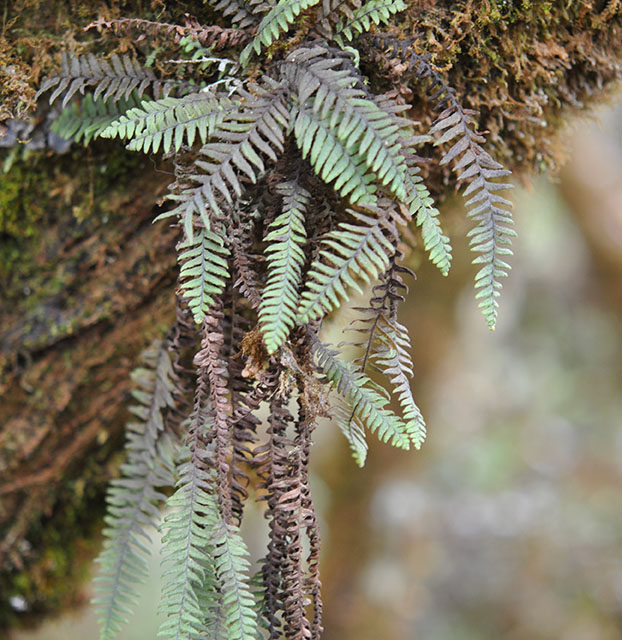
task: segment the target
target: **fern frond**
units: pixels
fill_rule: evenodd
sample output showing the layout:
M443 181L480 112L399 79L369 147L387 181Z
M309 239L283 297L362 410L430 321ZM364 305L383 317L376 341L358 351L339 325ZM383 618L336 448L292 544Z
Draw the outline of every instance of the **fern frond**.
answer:
M249 554L243 539L234 525L228 525L221 519L211 530L210 542L213 549L213 560L221 595L221 607L227 634L227 640L256 640L260 637L257 616L255 599L251 591L250 580L248 574L250 566Z
M358 224L342 223L323 240L318 259L311 265L306 281L306 289L302 294L302 300L298 310L298 318L300 322L306 322L318 318L340 306L341 302L349 299L348 286L358 292L364 293L356 279L369 283L388 267L389 259L396 249L384 233L395 223L405 224L408 219L401 216L395 207L389 206L385 209L381 208L373 208L374 217L352 210L348 210Z
M208 209L218 215L223 213L218 200L224 199L230 206L235 198L239 198L243 191L242 182L246 180L255 183L260 173L266 171L262 154L274 162L283 150L286 129L289 123L289 111L286 106L284 86L265 79L265 85L256 89L257 96L242 91L238 92L244 100L238 111L230 114L216 129L214 136L220 142L210 142L201 149L201 154L206 160L196 160L196 166L204 172L191 176L200 186L190 188L168 198L180 203L173 209L157 219L178 215L183 219L186 230L190 229L193 215L197 213L203 217Z
M145 367L136 369L131 376L136 387L133 393L136 403L130 410L138 420L127 425L127 459L121 468L122 477L112 481L107 495L108 511L106 523L104 548L97 560L102 568L95 580L97 594L93 601L98 617L101 640L110 640L115 637L136 604L137 596L135 585L144 581L148 573L145 557L150 553L142 539L149 540L148 529L156 526L159 519L158 504L164 502L164 496L156 488L170 486L174 483L171 445L164 433L163 412L176 407L172 392L175 378L166 343L156 342L142 356Z
M259 310L259 322L268 354L272 354L284 343L294 325L299 296L298 290L305 258L303 247L306 240L306 231L304 225L304 215L312 195L297 182L287 182L277 186L277 191L283 198L283 213L269 225L270 232L266 235L267 280Z
M189 459L180 468L180 478L177 489L167 502L168 513L162 525L164 554L163 585L159 613L164 616L157 635L169 640L198 639L203 628L205 611L217 605L217 601L206 602L201 600L218 594L215 588L209 588L216 580L209 548L210 540L210 530L219 519L218 505L213 493L213 481L205 467L205 451L198 451L199 443L194 441L193 447L185 452Z
M421 412L414 400L410 383L413 373L413 363L410 353L412 348L407 328L394 319L388 322L382 323L378 328L380 347L373 356L377 368L390 379L392 391L397 394L402 411L402 415L407 435L416 449L420 448L426 438L426 426Z
M404 11L407 7L403 0L369 0L354 11L352 17L346 20L342 19L336 26L335 31L335 40L343 42L340 36L344 36L348 41L352 41L356 36L368 31L372 24L388 24L391 16L399 12Z
M136 101L131 95L128 101L123 98L115 102L111 100L106 101L102 100L94 101L93 96L89 92L81 101L72 103L65 108L51 126L51 130L62 138L72 139L76 142L82 141L85 146L92 140L101 136L103 131L113 122L130 109L136 106Z
M339 400L334 407L334 418L338 427L346 439L350 448L352 456L358 467L363 468L367 459L368 449L368 445L364 429L361 421L357 419L351 408L343 398L339 397Z
M280 35L288 30L300 13L317 4L320 0L280 0L264 17L259 24L255 38L245 47L240 56L240 62L243 66L247 66L253 51L258 55L261 51L262 47L268 47L279 38Z
M482 265L475 277L476 298L489 327L493 330L497 321L498 299L502 286L500 279L507 276L510 266L504 258L512 253L510 246L512 237L516 236L510 209L512 203L497 193L514 187L509 183L501 183L494 180L508 176L511 172L505 169L479 145L484 142L484 137L471 129L476 112L462 108L455 100L451 100L452 104L439 115L430 133L442 133L435 145L453 142L453 146L442 156L441 165L457 160L454 167L458 174L458 180L470 182L463 194L466 199L467 215L477 224L468 234L471 250L480 254L472 263Z
M212 94L201 92L178 98L169 97L153 101L142 101L141 106L133 108L111 123L100 135L105 138L118 138L131 140L127 146L128 150L157 153L161 144L163 153L169 153L173 148L177 153L181 148L185 138L189 147L193 145L197 136L204 145L218 125L222 124L226 117L237 109L237 105L224 97L217 98Z
M227 260L229 249L226 244L224 228L219 224L215 224L211 230L202 228L194 233L192 238L183 242L179 245L180 279L180 288L183 296L187 301L196 323L201 324L214 303L215 296L223 292L229 274Z
M69 102L78 91L84 95L86 87L94 87L93 97L96 102L101 95L104 101L117 101L123 98L128 101L134 91L139 98L150 88L156 98L168 95L175 85L187 85L169 80L165 81L158 79L151 69L143 67L125 54L122 58L113 53L109 61L99 60L92 54L80 57L62 52L60 73L45 79L37 93L36 98L54 87L49 100L50 105L64 93L62 106L66 107Z
M318 366L324 374L346 401L354 415L354 420L357 420L384 442L390 442L393 446L404 449L409 449L409 438L403 421L390 410L386 408L388 401L387 395L364 374L358 370L350 363L344 362L337 353L316 340L311 347Z

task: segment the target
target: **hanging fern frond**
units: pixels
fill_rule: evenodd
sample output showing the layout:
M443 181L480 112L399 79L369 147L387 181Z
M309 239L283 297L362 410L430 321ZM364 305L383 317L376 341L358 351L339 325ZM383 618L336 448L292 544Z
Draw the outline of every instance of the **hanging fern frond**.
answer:
M75 102L67 106L53 123L50 129L64 139L72 139L76 142L82 141L84 145L101 136L108 126L129 110L137 105L136 101L131 95L128 101L122 98L116 102L111 100L106 101L102 100L94 101L92 94L86 94L79 102Z
M352 456L358 467L363 468L367 459L368 449L368 445L364 428L362 422L358 420L349 404L340 395L333 407L334 411L334 418L338 427L346 439L350 448Z
M268 47L280 37L280 35L288 30L300 13L317 4L320 0L281 0L264 16L259 25L255 37L246 47L242 52L240 56L240 62L243 66L247 66L253 51L258 55L261 51L262 47Z
M345 37L348 41L352 41L356 36L368 31L372 25L388 24L391 17L397 13L405 10L407 7L403 0L368 0L353 12L352 16L346 19L342 18L335 28L335 40L343 45L343 40L341 36Z
M386 408L389 399L385 391L376 385L364 374L355 368L351 363L345 362L339 357L338 352L332 350L317 340L312 344L312 350L319 368L347 402L354 415L353 419L358 421L384 442L390 442L393 446L403 449L409 449L409 437L403 421L390 410Z
M133 91L140 98L148 89L152 91L155 98L168 95L175 86L185 86L189 83L167 80L159 80L151 69L143 67L126 55L120 57L114 53L109 61L99 60L92 54L80 57L63 52L61 60L61 70L59 74L46 78L37 93L37 98L50 89L55 88L49 99L50 105L63 94L62 106L66 107L69 102L78 91L83 95L87 87L94 88L93 97L96 102L100 96L105 101L117 101L123 98L128 101Z
M262 155L275 162L284 147L285 131L289 123L289 112L286 106L284 86L264 78L264 85L256 88L256 96L243 91L238 92L244 100L238 111L230 114L216 129L214 136L220 142L210 142L201 149L202 158L195 163L204 173L191 176L200 186L187 189L168 198L179 203L174 209L159 217L163 218L178 215L184 220L184 228L189 229L194 212L204 216L207 209L216 214L223 214L219 201L223 198L229 206L243 194L242 182L246 180L255 183L259 174L266 170Z
M405 430L411 442L416 449L420 448L426 438L426 426L421 412L414 400L411 388L410 381L413 375L413 362L410 353L412 349L407 328L395 319L389 322L383 323L378 327L378 340L381 346L373 355L377 368L390 379L392 392L397 395L401 407Z
M136 388L132 394L137 403L130 410L138 420L127 425L127 458L121 469L121 478L112 481L107 495L108 511L106 523L104 548L97 560L101 568L96 579L96 596L93 601L98 617L101 640L112 640L130 615L137 600L136 584L144 581L148 574L146 558L149 553L145 541L149 541L148 528L156 528L159 518L158 505L164 502L164 496L157 488L173 486L172 444L164 429L163 412L174 409L176 401L172 391L175 386L175 378L166 342L157 341L142 356L144 366L135 370L131 376Z
M185 139L188 146L192 146L197 136L204 145L218 125L222 124L226 117L237 110L237 104L221 96L217 97L211 93L199 92L179 98L170 97L152 101L142 101L140 107L132 108L109 125L100 135L105 138L118 138L131 140L127 146L128 150L157 153L161 145L163 153L169 153L172 149L178 153Z
M179 244L180 282L180 289L183 296L187 301L196 323L201 324L213 305L215 297L224 290L228 275L227 257L230 253L226 242L224 229L220 223L215 223L211 229L202 228L194 232L192 238Z
M259 322L268 354L272 354L285 342L294 324L299 298L298 292L305 255L303 249L306 238L306 232L304 224L304 215L312 195L297 182L286 182L276 187L283 200L283 213L269 225L269 232L266 237L267 281L263 291L261 305L259 309Z
M312 264L306 279L306 289L302 294L302 299L298 312L299 322L305 322L320 317L336 308L349 299L348 287L362 294L363 292L356 279L362 280L368 284L387 268L395 249L392 243L386 236L386 231L396 224L405 224L409 219L390 204L385 208L376 208L368 210L375 215L348 210L358 224L342 223L323 240L318 259Z
M512 255L511 240L516 234L510 209L512 203L497 192L513 188L512 184L495 181L511 174L481 147L485 137L473 130L475 111L464 109L448 94L452 104L439 115L430 133L443 133L435 144L439 145L452 142L453 146L442 156L441 165L455 161L455 169L458 173L458 181L469 181L463 195L467 198L468 217L477 224L468 234L471 250L480 254L472 262L482 266L475 276L476 299L489 327L494 330L497 318L498 298L502 286L500 279L507 276L510 266L505 260L505 256Z
M210 541L213 551L213 561L219 587L221 600L221 609L227 634L227 640L256 640L260 637L256 609L255 599L251 591L249 575L250 562L248 550L237 528L233 525L227 524L221 519L211 529Z

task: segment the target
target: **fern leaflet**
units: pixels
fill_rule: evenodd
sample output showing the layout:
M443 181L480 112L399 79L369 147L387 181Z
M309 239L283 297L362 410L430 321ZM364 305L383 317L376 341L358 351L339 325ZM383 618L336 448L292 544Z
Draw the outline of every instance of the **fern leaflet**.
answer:
M406 4L401 0L369 0L354 11L352 16L347 21L343 19L336 26L335 40L343 45L342 34L349 41L353 40L355 36L363 33L369 31L372 23L377 25L381 24L388 24L391 16L406 9Z
M268 353L272 354L285 342L294 323L299 297L298 291L301 278L301 272L305 259L303 248L306 238L306 231L304 225L304 214L312 195L296 182L280 184L277 190L283 197L283 213L269 225L270 230L265 239L267 243L266 253L268 264L268 278L262 296L261 305L259 309L259 321Z

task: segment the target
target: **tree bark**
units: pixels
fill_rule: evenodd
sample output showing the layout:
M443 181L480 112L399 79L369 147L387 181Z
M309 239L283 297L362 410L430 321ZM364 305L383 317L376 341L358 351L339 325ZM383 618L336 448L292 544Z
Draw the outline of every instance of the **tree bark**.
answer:
M8 605L11 595L25 596L31 609L62 604L73 592L67 577L76 567L72 560L89 550L82 542L101 516L105 484L117 467L130 373L141 350L168 328L174 313L176 232L163 223L152 225L157 201L172 177L154 169L154 161L129 156L112 145L99 143L91 150L75 149L61 157L46 151L15 162L12 170L0 178L0 395L0 630L19 614ZM532 3L488 0L445 1L411 0L408 10L389 30L398 38L419 35L413 46L420 53L429 52L465 105L481 112L480 128L489 130L492 151L512 169L528 172L557 165L561 154L554 135L569 113L599 100L622 75L622 10L618 1ZM86 37L80 29L93 18L123 15L175 21L187 10L206 23L213 19L201 1L185 2L166 12L158 1L148 10L135 1L87 8L83 3L54 0L41 5L37 2L9 3L0 40L1 115L17 115L32 102L35 80L52 68L61 43L79 51ZM427 124L435 117L424 90L400 81L404 71L395 60L371 75L382 91L396 87L411 104L413 117ZM441 174L429 177L439 198L454 189ZM125 37L116 43L117 50L137 50L140 45ZM14 71L10 88L4 80L11 64Z

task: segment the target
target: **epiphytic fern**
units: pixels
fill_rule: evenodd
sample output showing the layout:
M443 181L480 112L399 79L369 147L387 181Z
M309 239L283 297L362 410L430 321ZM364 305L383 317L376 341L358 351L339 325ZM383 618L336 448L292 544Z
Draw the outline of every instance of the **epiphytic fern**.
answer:
M340 22L336 25L336 30L335 38L337 41L345 39L352 41L356 36L369 31L372 24L378 25L383 24L387 24L393 15L406 9L406 4L401 0L369 0L352 12L352 16L347 18L341 18Z
M283 197L283 213L269 225L270 231L265 238L267 263L267 281L263 291L261 305L259 309L259 321L268 353L273 353L285 342L294 324L299 297L298 292L305 258L303 247L306 240L306 231L304 225L304 214L311 198L309 192L296 182L289 182L280 184L276 191Z
M158 488L170 486L173 481L172 442L164 427L164 412L175 409L176 399L173 394L175 378L166 343L158 341L143 353L144 367L136 369L132 375L135 386L133 393L136 403L131 409L137 420L127 425L127 458L121 469L122 477L112 481L107 497L108 509L105 546L98 559L101 569L95 583L98 595L94 601L98 612L102 640L114 638L136 604L136 583L143 581L148 573L145 557L149 552L145 544L149 539L149 528L157 526L159 518L158 504L165 500Z
M377 208L366 213L349 210L356 224L344 222L324 239L319 259L312 264L306 283L307 288L302 294L302 299L298 313L301 322L320 317L341 305L342 301L349 299L348 287L362 293L362 289L356 281L360 279L369 284L388 267L390 258L396 249L386 235L387 231L396 223L405 223L407 219L400 216L397 209L391 206L386 209Z
M420 146L434 139L418 132L398 89L377 96L373 89L393 79L390 73L379 81L374 58L389 43L403 73L430 81L440 114L430 134L441 134L437 143L454 142L441 163L456 161L459 181L468 181L470 215L477 223L470 242L484 264L477 278L484 313L494 323L498 280L508 267L501 260L512 232L506 201L498 195L506 172L482 149L482 137L473 128L473 113L462 108L426 56L415 56L409 46L379 34L373 49L365 48L366 31L386 23L406 6L402 0L212 0L213 7L229 18L235 27L202 25L187 16L184 26L134 19L100 21L94 25L111 32L138 29L157 38L147 59L161 69L174 63L176 78L190 71L185 52L203 62L190 70L192 81L162 78L125 56L103 62L92 56L64 56L60 74L43 82L40 93L52 89L51 102L62 96L66 110L56 123L57 130L74 139L122 138L130 150L165 154L176 170L167 208L158 216L179 228L178 327L182 318L184 338L171 340L184 399L191 374L185 367L193 352L196 369L194 410L174 412L172 430L184 432L176 485L164 524L165 580L161 610L165 618L160 631L165 638L209 638L225 640L258 640L260 620L271 638L319 640L322 630L318 526L310 493L308 471L311 434L317 417L329 415L326 389L332 387L339 398L336 417L359 465L365 463L367 430L400 448L420 447L426 428L410 387L413 366L409 335L396 313L405 292L399 235L413 219L432 262L446 275L451 264L451 248L423 176ZM149 394L140 396L142 417L150 426L143 432L130 431L129 460L110 492L111 539L104 550L103 638L111 639L125 614L125 599L133 596L132 580L143 575L141 526L155 520L159 484L173 484L171 464L161 450L160 413L185 404L164 394L157 375ZM364 322L357 325L363 356L348 363L318 338L322 319L367 287L373 287ZM267 505L269 540L257 595L249 589L247 553L239 531L253 482ZM157 60L161 51L179 51L181 60ZM209 48L228 48L227 58L213 58ZM260 430L261 410L268 408L268 429ZM196 352L196 325L201 327L201 349ZM385 383L371 379L371 368Z

